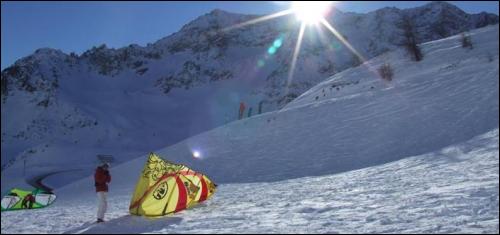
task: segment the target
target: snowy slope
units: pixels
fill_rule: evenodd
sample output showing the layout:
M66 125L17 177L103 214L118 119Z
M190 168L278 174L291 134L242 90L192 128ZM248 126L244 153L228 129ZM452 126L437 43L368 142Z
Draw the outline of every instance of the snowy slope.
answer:
M25 178L30 178L54 171L66 170L71 163L79 165L71 177L59 177L59 179L75 179L83 176L93 169L96 154L113 154L120 163L152 150L173 144L194 135L235 120L239 102L243 101L257 113L258 102L265 101L263 112L275 110L326 78L356 64L351 52L323 28L318 33L313 26L306 30L293 81L289 90L285 86L300 25L293 15L222 33L221 29L260 16L235 14L216 9L194 20L175 33L145 46L133 45L122 48L95 47L80 55L68 54L56 49L43 48L20 60L2 72L2 192L21 181L24 159L27 163ZM408 9L385 8L365 14L348 13L333 9L327 18L365 58L371 58L396 47L401 41L402 31L398 24L406 13L414 20L419 42L424 42L449 36L463 31L498 23L498 16L486 13L468 14L453 5L443 2L434 2L418 8ZM278 39L283 45L272 55L267 51ZM59 182L49 182L57 186Z
M241 183L220 185L214 198L193 209L170 216L154 219L128 215L128 206L133 186L121 180L112 184L109 199L108 223L96 225L89 224L95 217L96 206L95 195L84 185L87 181L68 186L58 191L62 197L51 207L40 210L1 213L2 233L28 233L32 232L49 233L467 233L499 233L499 191L499 133L496 129L460 144L453 145L431 153L412 157L386 164L328 176L310 177L267 183ZM111 170L116 179L130 173L123 167L117 167Z
M368 66L362 66L344 71L313 88L281 110L252 117L220 127L185 140L156 152L172 161L186 164L205 173L218 183L273 181L315 175L331 174L379 164L434 151L453 144L462 142L498 127L499 113L498 25L471 32L475 47L471 50L462 48L456 36L422 45L425 57L420 63L410 61L403 51L390 52L367 62ZM379 78L372 69L382 62L389 62L395 70L394 80L389 83ZM147 155L122 165L132 172L139 172L147 157ZM327 89L333 84L338 84L339 80L358 84L352 87L344 86L339 91ZM201 151L202 158L192 158L192 151ZM137 176L131 175L125 181L132 180ZM321 99L314 98L321 94Z

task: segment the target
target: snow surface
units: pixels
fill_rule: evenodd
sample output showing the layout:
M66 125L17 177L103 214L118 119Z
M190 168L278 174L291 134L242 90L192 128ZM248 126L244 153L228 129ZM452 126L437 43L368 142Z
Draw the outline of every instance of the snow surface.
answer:
M48 233L498 233L499 229L499 156L498 149L499 133L496 129L464 143L451 146L435 152L409 158L386 164L328 176L310 177L267 183L241 183L220 185L217 192L213 198L195 208L170 216L154 219L128 215L128 207L132 189L131 185L118 185L112 183L106 224L91 224L96 212L96 199L94 194L82 189L80 184L71 185L57 192L62 197L52 206L42 210L2 212L2 233L29 233L33 232ZM119 167L112 170L112 174L121 176L128 173ZM76 192L81 195L68 197Z
M367 62L362 66L347 70L312 88L282 110L256 116L232 123L198 135L156 152L170 161L186 164L195 170L203 172L220 185L215 197L197 208L155 220L128 215L129 200L145 161L144 156L112 168L113 181L110 187L108 223L89 227L87 223L95 219L96 205L92 178L88 177L55 191L59 197L53 206L40 210L2 213L2 233L57 232L198 232L395 232L469 232L473 233L498 232L498 114L499 108L498 29L497 25L470 32L475 48L471 50L460 47L458 36L423 44L424 60L418 63L409 61L402 51L390 52ZM386 83L373 73L383 61L390 63L395 72L394 80ZM192 158L192 151L199 151L202 157Z

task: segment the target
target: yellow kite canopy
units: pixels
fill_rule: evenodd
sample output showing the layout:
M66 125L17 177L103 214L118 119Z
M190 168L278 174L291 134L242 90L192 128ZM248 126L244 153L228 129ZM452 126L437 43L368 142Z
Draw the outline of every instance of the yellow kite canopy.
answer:
M138 182L129 207L130 213L134 215L157 216L161 216L179 211L193 206L210 198L215 192L215 184L204 175L196 172L183 165L171 163L162 159L154 153L150 153L149 158L145 165Z

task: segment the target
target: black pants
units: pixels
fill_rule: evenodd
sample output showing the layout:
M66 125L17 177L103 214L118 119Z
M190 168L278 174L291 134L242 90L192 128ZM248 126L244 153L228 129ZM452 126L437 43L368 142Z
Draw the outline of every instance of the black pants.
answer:
M22 208L25 208L32 209L33 205L33 201L23 200L22 204Z

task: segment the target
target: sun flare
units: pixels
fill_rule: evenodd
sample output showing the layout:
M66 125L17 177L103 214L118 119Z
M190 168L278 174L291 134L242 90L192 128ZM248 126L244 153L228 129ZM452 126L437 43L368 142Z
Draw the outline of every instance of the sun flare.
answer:
M292 9L295 14L299 20L307 24L315 24L320 22L328 11L332 2L328 1L292 1Z
M365 61L364 57L360 54L334 26L329 23L327 15L331 13L333 5L337 5L339 1L292 1L288 9L259 17L227 27L221 30L221 32L227 32L236 29L263 22L287 15L294 14L300 22L300 30L299 30L292 57L285 90L286 95L289 91L289 87L292 83L296 65L299 59L299 55L303 38L306 34L305 32L307 27L314 25L317 30L322 25L326 28L362 62ZM272 46L267 49L266 56L276 54L277 50L282 44L284 39L280 38L275 40ZM257 65L259 67L265 66L263 60L259 58ZM195 155L202 156L199 153Z

